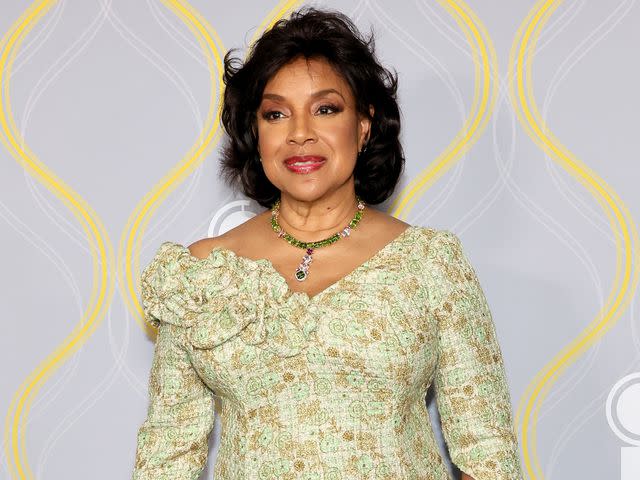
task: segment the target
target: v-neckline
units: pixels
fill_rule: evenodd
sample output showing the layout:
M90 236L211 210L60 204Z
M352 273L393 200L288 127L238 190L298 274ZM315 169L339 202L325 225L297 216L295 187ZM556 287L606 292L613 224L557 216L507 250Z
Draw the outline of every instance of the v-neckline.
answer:
M201 261L209 259L216 252L225 253L231 256L234 260L263 266L282 284L286 292L286 298L297 297L301 298L308 303L315 301L340 285L348 281L362 270L367 268L368 266L405 237L412 231L421 227L415 225L410 225L398 235L388 242L367 259L349 272L314 295L309 295L308 292L292 290L289 285L285 277L276 269L271 260L266 258L254 259L241 255L230 249L222 246L217 246L212 249L207 256L203 258L192 256L193 258Z

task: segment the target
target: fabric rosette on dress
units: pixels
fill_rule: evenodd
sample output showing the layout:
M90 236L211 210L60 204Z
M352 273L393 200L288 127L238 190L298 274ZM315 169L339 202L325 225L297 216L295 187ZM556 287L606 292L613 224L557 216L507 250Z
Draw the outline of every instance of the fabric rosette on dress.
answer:
M236 255L233 251L223 248L216 248L205 258L195 258L185 246L171 242L165 242L160 247L154 258L141 274L141 295L144 313L149 323L157 327L163 322L187 328L187 337L195 349L212 349L234 339L268 350L281 357L295 356L304 350L317 329L317 306L309 301L309 297L301 292L291 292L285 280L266 259L254 260Z

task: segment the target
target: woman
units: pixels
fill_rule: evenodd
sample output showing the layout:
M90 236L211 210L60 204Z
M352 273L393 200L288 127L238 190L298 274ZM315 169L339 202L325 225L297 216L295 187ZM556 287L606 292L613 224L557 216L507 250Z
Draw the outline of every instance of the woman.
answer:
M222 435L214 472L214 479L450 479L435 441L425 403L426 390L433 383L444 436L452 460L469 480L512 480L521 478L517 443L502 358L487 301L457 236L448 231L410 225L367 206L381 203L392 194L403 168L399 111L396 101L397 78L377 63L372 38L364 40L350 20L340 13L306 8L275 24L255 45L243 65L226 53L223 125L229 136L223 154L223 178L268 209L219 237L203 239L187 247L165 241L142 274L142 298L146 319L159 329L149 384L150 402L148 416L139 431L133 479L197 479L206 464L209 436L214 422L212 395L222 398Z

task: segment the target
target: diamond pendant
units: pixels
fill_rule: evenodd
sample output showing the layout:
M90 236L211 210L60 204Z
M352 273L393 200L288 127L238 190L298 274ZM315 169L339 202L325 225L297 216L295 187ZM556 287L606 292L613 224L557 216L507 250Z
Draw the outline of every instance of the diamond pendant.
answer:
M303 281L307 278L308 274L309 265L312 261L312 255L314 249L308 248L305 255L304 254L303 260L296 270L295 274L295 278L299 281Z

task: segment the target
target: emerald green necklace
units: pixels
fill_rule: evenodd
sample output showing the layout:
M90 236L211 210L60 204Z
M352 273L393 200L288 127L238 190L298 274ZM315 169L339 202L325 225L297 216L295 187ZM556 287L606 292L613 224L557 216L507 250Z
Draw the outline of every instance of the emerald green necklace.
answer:
M356 227L362 217L365 206L364 202L356 195L356 199L358 203L356 214L347 226L342 230L322 240L311 242L302 242L283 230L279 224L277 219L279 214L280 199L276 200L272 207L271 226L278 235L283 238L291 245L301 248L306 249L306 253L303 257L302 261L296 270L295 277L298 281L304 281L307 277L309 273L309 266L312 261L312 254L314 249L330 245L342 238L350 235L351 229Z

